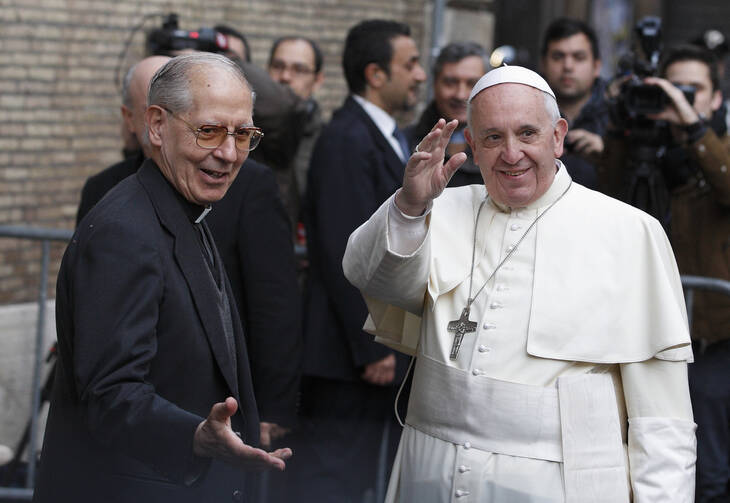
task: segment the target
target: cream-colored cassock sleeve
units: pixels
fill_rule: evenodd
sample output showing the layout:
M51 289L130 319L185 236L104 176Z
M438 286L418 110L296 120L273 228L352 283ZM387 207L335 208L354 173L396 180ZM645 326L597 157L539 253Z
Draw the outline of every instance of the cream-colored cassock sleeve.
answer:
M686 362L652 359L644 362L621 364L621 373L629 423L628 444L631 484L635 503L663 502L692 503L694 499L696 447L695 428L689 394Z
M690 503L694 500L696 443L695 430L688 387L686 362L667 361L652 359L644 362L624 364L620 366L629 423L628 442L631 483L634 503L674 502ZM388 228L389 251L404 256L410 255L422 245L428 231L425 215L418 217L410 217L401 213L392 198L389 209Z

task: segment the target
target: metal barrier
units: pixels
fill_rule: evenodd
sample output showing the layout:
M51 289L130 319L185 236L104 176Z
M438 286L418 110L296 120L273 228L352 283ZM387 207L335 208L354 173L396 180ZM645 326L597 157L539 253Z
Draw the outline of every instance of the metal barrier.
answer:
M0 501L19 501L32 499L36 465L37 423L40 406L41 372L43 357L46 303L47 299L48 267L51 241L68 242L73 235L73 231L55 229L0 225L0 238L13 238L40 241L42 248L40 282L38 301L38 310L31 396L30 440L28 444L28 465L25 488L4 487L0 486ZM685 296L689 325L692 326L692 312L695 290L707 290L730 296L730 281L706 277L683 275L681 279ZM306 249L300 246L294 251L299 259L306 255ZM379 474L379 486L384 485L383 474ZM383 487L378 487L378 493L383 493Z
M692 314L694 303L694 291L698 289L710 291L723 294L730 297L730 281L714 278L689 275L682 275L681 277L687 311L689 326L691 329L693 318Z
M13 501L32 500L36 465L36 448L38 434L37 430L38 414L40 408L41 370L43 359L46 301L47 301L48 267L51 241L68 242L73 235L73 231L66 230L0 225L0 238L13 238L40 241L42 249L39 296L38 297L38 311L36 333L36 341L31 393L30 439L28 443L28 465L25 484L25 488L0 487L0 501L6 500Z

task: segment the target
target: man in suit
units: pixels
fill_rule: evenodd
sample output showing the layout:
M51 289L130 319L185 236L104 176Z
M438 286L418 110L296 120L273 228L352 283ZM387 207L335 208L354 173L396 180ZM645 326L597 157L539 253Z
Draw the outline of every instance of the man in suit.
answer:
M296 277L294 253L290 238L291 232L273 172L265 166L247 158L224 198L206 218L229 278L245 330L256 400L261 421L261 445L269 448L272 438L280 437L294 424L301 371L301 333L300 299ZM139 142L149 156L150 152L144 121L149 83L154 73L170 59L165 56L150 56L133 65L125 77L122 90L124 126ZM140 151L134 156L126 159L89 178L84 185L77 214L77 224L106 193L125 178L137 172L146 157L145 152Z
M83 218L64 256L57 286L57 324L59 359L35 496L36 501L188 502L243 500L244 468L282 468L292 450L283 449L270 453L254 447L260 435L243 330L224 268L204 218L213 203L223 198L248 154L262 136L252 124L252 92L239 67L220 55L201 53L174 58L152 77L145 117L152 155L137 172L118 185Z
M393 21L372 20L359 23L349 31L344 48L343 65L350 95L322 132L314 149L309 172L306 220L310 268L305 296L305 347L300 442L296 445L298 461L292 468L292 486L302 501L329 502L362 501L363 494L374 489L379 450L386 425L393 430L398 426L393 417L393 402L396 386L396 358L393 351L377 345L361 328L366 316L366 307L359 293L345 280L341 264L348 236L400 185L408 152L404 136L396 127L392 114L411 107L417 102L419 85L427 78L419 62L419 52L407 26ZM400 432L390 430L391 441ZM393 452L383 458L392 460Z

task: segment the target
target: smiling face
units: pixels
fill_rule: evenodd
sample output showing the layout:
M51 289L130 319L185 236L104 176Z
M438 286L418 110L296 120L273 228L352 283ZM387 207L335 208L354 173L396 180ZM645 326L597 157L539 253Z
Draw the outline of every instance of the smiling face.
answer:
M479 93L471 102L471 122L465 136L473 152L475 162L479 167L490 197L497 202L512 207L523 207L529 205L545 193L552 183L556 172L555 160L562 154L563 140L567 131L567 122L560 118L554 126L547 112L544 93L527 85L507 83L490 87Z
M482 59L478 56L468 56L457 62L445 63L440 72L435 78L433 91L436 108L441 115L448 121L457 119L462 127L466 125L466 118L467 100L472 89L486 70Z
M181 120L157 106L150 107L147 112L147 120L150 131L150 141L154 147L153 158L168 181L190 202L203 205L218 201L223 197L237 175L241 165L248 156L248 152L236 150L234 137L228 136L220 146L214 149L206 149L197 145L195 134L182 120L197 128L203 125L223 125L231 132L242 126L252 125L252 98L250 89L228 70L212 66L202 66L189 72L192 104L190 108L177 114Z

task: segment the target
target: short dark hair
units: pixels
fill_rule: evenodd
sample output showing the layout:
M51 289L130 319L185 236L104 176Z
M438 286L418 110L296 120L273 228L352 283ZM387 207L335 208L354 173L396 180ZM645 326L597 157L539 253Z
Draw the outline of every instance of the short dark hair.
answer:
M600 59L597 37L594 30L586 23L580 20L572 18L563 17L555 19L546 29L541 50L541 57L547 56L548 47L551 42L567 38L577 34L584 34L589 40L593 57L596 61Z
M362 94L366 88L365 69L371 62L376 64L390 76L390 65L393 54L392 39L401 36L410 37L410 28L406 25L397 21L376 19L363 21L351 28L348 33L346 38L342 62L345 77L350 93Z
M697 61L704 64L708 67L713 92L720 88L717 57L710 51L701 47L689 44L681 44L673 47L665 51L660 67L660 72L662 76L666 75L667 68L672 64L685 61Z
M482 61L485 73L488 68L488 57L484 48L480 45L474 42L452 42L441 49L438 56L435 61L433 68L433 76L438 77L442 70L444 65L448 63L456 63L470 56L478 56Z
M272 62L274 54L281 43L289 41L295 41L300 40L309 44L314 54L314 70L316 74L321 72L323 64L323 54L318 44L311 39L305 37L292 35L290 36L284 36L275 40L272 46L269 54L268 65L270 66Z
M241 40L243 44L244 48L245 58L245 62L251 62L251 54L249 45L246 37L239 31L227 25L223 24L219 24L214 26L214 30L224 35L228 36L232 36Z

